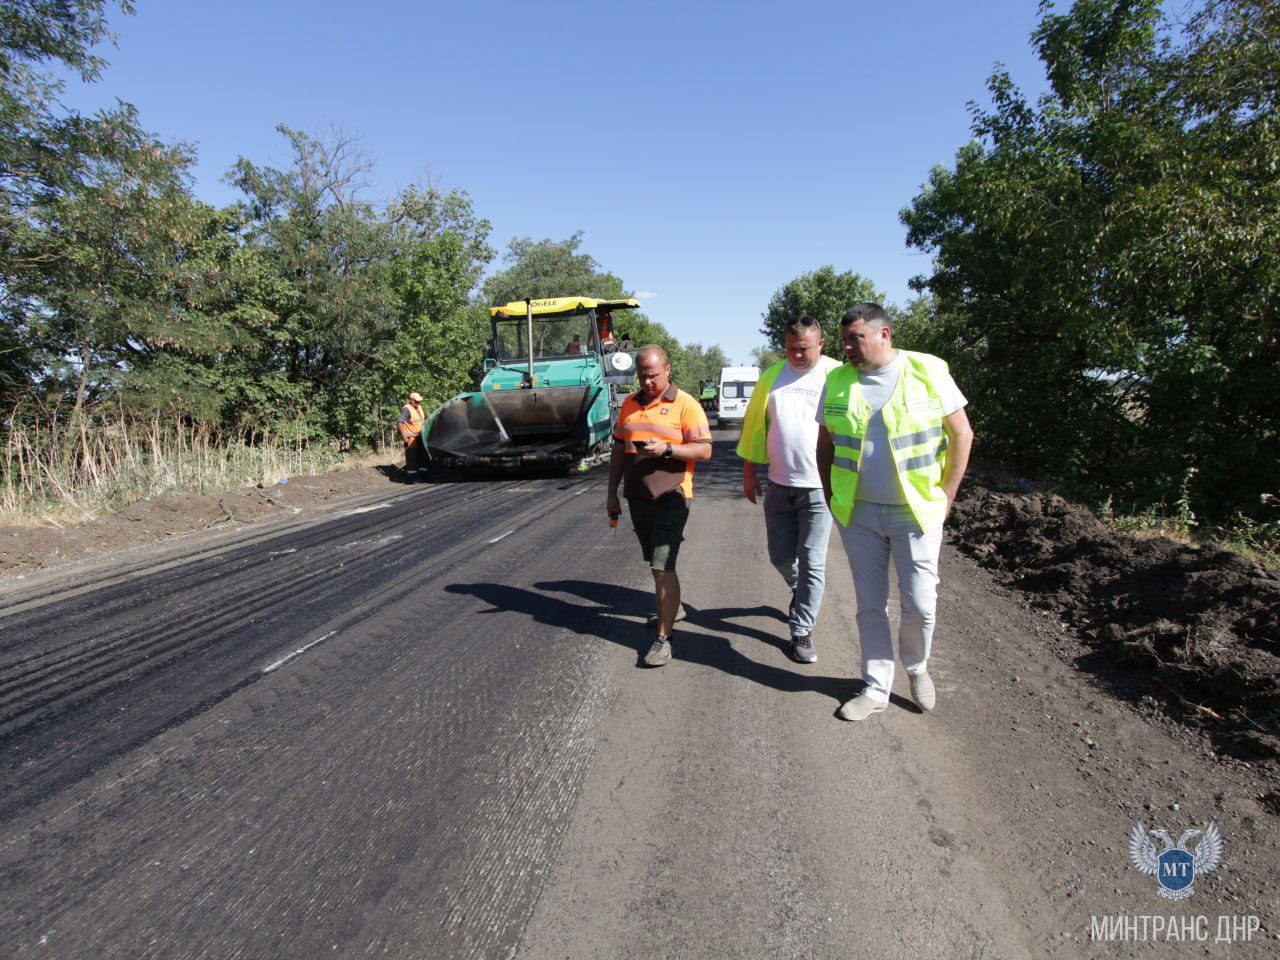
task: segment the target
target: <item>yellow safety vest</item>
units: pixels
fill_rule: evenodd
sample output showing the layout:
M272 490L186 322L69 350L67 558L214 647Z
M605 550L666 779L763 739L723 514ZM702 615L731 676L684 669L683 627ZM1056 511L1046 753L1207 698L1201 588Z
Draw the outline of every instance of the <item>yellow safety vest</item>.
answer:
M942 484L947 462L947 442L941 398L935 384L949 371L946 362L931 355L902 350L906 362L896 388L882 410L890 447L904 498L922 532L930 530L945 520L947 500ZM859 462L863 443L873 412L862 394L857 367L846 363L828 375L822 418L836 448L830 475L832 492L831 509L836 519L847 527L856 498Z
M744 416L740 440L736 450L737 456L757 464L769 464L767 448L768 414L768 398L776 381L788 363L786 359L769 367L763 372L754 388ZM823 356L818 359L817 363L832 370L839 366L839 361Z

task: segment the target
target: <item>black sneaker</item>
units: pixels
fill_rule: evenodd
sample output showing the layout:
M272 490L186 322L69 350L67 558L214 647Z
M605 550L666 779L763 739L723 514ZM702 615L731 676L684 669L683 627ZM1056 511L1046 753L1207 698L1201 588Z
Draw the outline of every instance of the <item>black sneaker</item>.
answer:
M671 646L669 637L660 635L655 638L648 651L643 658L643 663L650 667L660 667L666 664L671 659Z
M816 652L812 643L811 634L792 636L791 641L790 655L796 662L809 664L816 662L817 658Z

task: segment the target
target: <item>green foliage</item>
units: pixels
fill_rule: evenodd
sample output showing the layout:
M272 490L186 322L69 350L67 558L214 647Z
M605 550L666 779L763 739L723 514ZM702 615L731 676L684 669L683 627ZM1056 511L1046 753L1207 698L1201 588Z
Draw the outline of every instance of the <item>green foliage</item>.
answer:
M284 280L266 306L276 317L273 330L276 360L290 383L310 387L294 415L311 436L358 436L370 432L373 410L353 411L352 398L362 393L359 382L375 362L381 345L395 334L397 306L383 265L392 252L392 225L361 197L361 179L371 166L350 138L338 133L325 140L281 125L278 129L290 144L294 160L288 169L263 168L242 157L226 178L247 196L248 244L259 249L275 274Z
M64 109L59 98L64 85L42 69L47 65L62 66L88 82L97 79L104 62L90 51L109 36L105 24L106 1L86 0L74 3L34 0L18 3L0 2L0 401L10 404L33 387L50 357L45 340L30 325L45 313L39 298L43 272L65 267L56 259L69 253L43 236L38 222L51 216L51 209L102 180L125 177L140 163L145 167L150 140L139 131L133 111L125 106L89 117ZM131 4L119 3L124 13L132 12Z
M516 238L511 241L503 258L506 268L489 278L484 285L484 299L489 306L496 306L527 298L545 298L565 296L584 296L603 299L624 297L623 281L612 273L603 272L593 257L580 251L583 234L579 230L566 240L558 241L549 238L537 241L529 237Z
M903 215L910 244L934 255L934 272L918 284L936 300L926 336L950 362L966 392L985 453L1028 473L1058 477L1133 504L1184 503L1187 511L1219 518L1256 503L1280 460L1280 297L1280 174L1277 161L1276 77L1280 75L1280 17L1274 4L1244 0L1203 3L1181 31L1165 19L1156 0L1128 3L1078 0L1066 14L1046 11L1033 38L1053 87L1038 103L1029 104L1002 70L989 79L992 108L974 111L974 141L958 152L953 169L937 168Z
M410 391L421 392L428 410L469 387L479 374L479 364L489 332L486 310L471 299L482 269L494 254L487 242L489 223L475 217L469 200L464 193L413 189L402 194L392 206L391 215L396 225L396 251L388 265L388 279L399 303L399 320L394 338L381 353L375 378L381 403L394 405L396 410Z
M762 370L766 369L783 359L784 355L781 349L776 350L765 346L759 346L752 349L750 352L751 357L758 367Z
M768 347L780 352L784 347L785 324L796 316L807 314L821 321L825 342L824 353L839 359L842 355L838 322L847 308L861 302L885 303L884 295L875 289L871 281L851 271L837 274L833 266L828 265L799 276L780 287L774 294L763 317L761 331L766 337Z
M718 380L721 369L730 364L723 350L717 344L706 348L695 342L684 346L682 353L682 379L678 381L690 392L696 394L699 383L704 380Z
M633 345L637 347L649 344L655 344L662 347L667 353L671 367L671 378L678 386L687 391L696 393L698 386L697 378L691 375L684 349L678 340L663 325L649 319L644 313L637 311L626 311L615 316L615 327L618 334L626 333L630 335Z

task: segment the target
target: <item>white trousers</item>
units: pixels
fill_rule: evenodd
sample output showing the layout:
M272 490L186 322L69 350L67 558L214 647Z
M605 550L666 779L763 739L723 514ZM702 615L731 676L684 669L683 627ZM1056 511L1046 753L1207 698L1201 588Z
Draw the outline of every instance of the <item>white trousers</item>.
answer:
M904 667L911 676L925 671L930 651L935 622L939 557L943 534L942 524L922 535L908 507L856 501L848 526L837 525L852 570L857 606L856 619L861 652L862 677L866 684L865 694L873 700L887 703L892 687L895 664L891 630L888 615L890 558L897 572L901 606L899 652Z

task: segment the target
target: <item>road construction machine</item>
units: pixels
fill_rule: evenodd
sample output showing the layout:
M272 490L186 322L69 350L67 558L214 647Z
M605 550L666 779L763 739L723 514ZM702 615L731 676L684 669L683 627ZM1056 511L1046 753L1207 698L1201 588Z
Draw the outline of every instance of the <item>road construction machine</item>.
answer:
M615 331L613 314L641 307L639 302L631 298L608 300L577 296L516 301L489 309L492 336L483 362L484 374L478 390L454 396L430 415L423 428L429 470L479 468L514 470L525 468L565 468L584 471L607 457L618 410L635 378L635 355L628 336Z

